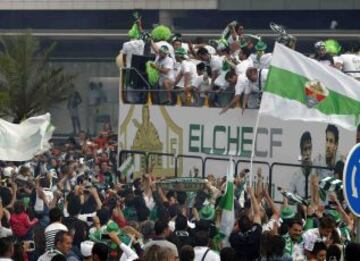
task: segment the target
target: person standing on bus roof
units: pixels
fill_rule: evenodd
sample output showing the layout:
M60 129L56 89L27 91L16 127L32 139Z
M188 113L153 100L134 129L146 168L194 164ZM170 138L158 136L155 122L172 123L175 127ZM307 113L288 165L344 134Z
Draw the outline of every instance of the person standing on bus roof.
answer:
M168 99L166 103L171 103L172 97L172 90L174 82L174 69L175 65L174 61L175 60L170 57L169 56L169 48L165 45L164 45L159 48L157 48L157 47L153 41L151 41L152 47L152 49L156 52L157 56L156 55L155 63L151 63L151 66L159 72L159 87L162 89L166 89L167 91L167 97Z
M199 59L199 60L204 62L208 65L210 66L211 70L212 79L211 79L213 83L214 82L216 78L220 75L223 64L223 58L219 56L215 55L210 55L210 54L206 48L202 47L200 48L199 48L197 52L197 56Z
M319 41L314 44L315 52L314 59L325 65L331 66L334 67L335 65L333 57L328 53L326 49L325 42L321 41Z
M270 65L272 57L272 54L270 53L266 53L267 45L266 43L260 40L260 41L257 42L255 46L256 53L250 55L250 57L253 61L254 67L258 69L268 69Z
M250 49L246 47L242 47L239 52L239 62L236 66L235 70L237 75L239 75L246 76L246 72L249 67L254 67L253 62L253 61L250 57L251 53Z
M142 27L141 22L141 18L139 18L135 23L137 30L129 30L128 35L130 39L130 40L124 43L120 52L121 53L123 54L123 58L125 63L125 67L128 68L133 67L131 66L132 56L135 55L144 55L144 49L145 45L144 41L140 38L140 36L143 30Z
M176 61L180 63L180 69L178 74L176 77L174 85L176 87L180 87L184 89L185 99L185 103L188 104L191 102L191 92L193 84L194 81L197 75L196 64L189 60L186 52L185 49L180 47L175 50L175 55Z

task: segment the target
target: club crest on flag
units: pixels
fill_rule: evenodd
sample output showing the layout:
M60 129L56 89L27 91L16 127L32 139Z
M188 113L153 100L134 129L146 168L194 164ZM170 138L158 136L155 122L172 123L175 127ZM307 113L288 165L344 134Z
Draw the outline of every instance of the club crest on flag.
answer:
M308 108L311 108L321 102L328 96L329 92L326 88L320 81L316 80L312 80L307 82L306 81L304 88L307 101L306 102Z

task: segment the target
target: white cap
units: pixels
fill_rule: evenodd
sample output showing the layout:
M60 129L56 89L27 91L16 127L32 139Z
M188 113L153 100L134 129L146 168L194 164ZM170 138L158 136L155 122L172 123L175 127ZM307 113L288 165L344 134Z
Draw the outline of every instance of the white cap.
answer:
M81 242L80 248L81 250L81 255L84 257L88 257L92 256L92 250L94 243L95 242L91 241L88 240L86 241Z

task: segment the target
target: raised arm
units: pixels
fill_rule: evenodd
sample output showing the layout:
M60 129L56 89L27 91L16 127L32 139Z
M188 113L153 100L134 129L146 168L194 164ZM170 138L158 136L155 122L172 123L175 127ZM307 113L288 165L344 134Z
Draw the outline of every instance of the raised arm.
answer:
M318 206L320 202L319 189L319 180L318 176L314 175L312 175L311 178L311 200L312 205Z
M110 238L114 243L120 247L124 254L125 254L126 258L125 260L134 260L138 259L138 256L134 250L132 250L132 248L121 242L121 241L116 232L111 232L108 234Z
M159 48L153 40L151 38L150 44L152 49L155 53L155 54L159 54Z
M97 189L94 187L93 187L89 189L90 194L94 197L96 204L96 208L97 210L101 209L102 205L102 202L99 196Z
M17 192L17 186L15 181L11 181L11 193L12 191L11 197L12 195L10 203L5 207L7 208L12 208L16 200Z
M135 24L136 22L138 29L140 32L141 33L145 32L144 31L143 29L141 17L140 17L136 20Z
M342 218L346 224L349 228L351 230L352 230L354 225L351 218L350 217L345 211L342 206L338 199L335 193L333 193L329 195L331 201L335 202L336 203L336 207L337 211L341 214Z
M247 191L250 196L251 204L251 208L252 206L254 216L253 219L253 223L255 223L261 225L261 220L260 207L258 202L256 198L253 190L252 187L249 186L247 190Z
M272 210L273 215L271 216L275 219L279 219L280 217L280 211L278 207L275 204L273 200L270 196L266 187L264 185L263 187L263 192L265 199L267 203L270 207Z
M249 94L244 94L244 96L242 106L242 112L243 114L246 109L249 98Z
M231 36L233 41L237 41L238 34L237 33L235 29L235 26L231 25L228 26L230 26L230 30Z
M255 190L255 195L259 202L261 201L261 199L263 191L263 183L262 170L263 169L259 168L257 170L257 182Z

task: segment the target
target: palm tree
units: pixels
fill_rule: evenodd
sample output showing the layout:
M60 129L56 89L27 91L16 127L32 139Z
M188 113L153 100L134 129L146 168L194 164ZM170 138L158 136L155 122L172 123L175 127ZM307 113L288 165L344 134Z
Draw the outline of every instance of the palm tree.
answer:
M0 38L0 116L13 118L13 122L19 123L22 120L29 117L48 110L53 104L61 102L67 99L73 87L72 82L75 76L70 74L65 73L63 68L50 65L49 58L56 45L54 42L48 47L42 48L39 40L33 37L29 31L21 35L13 37L6 37Z

